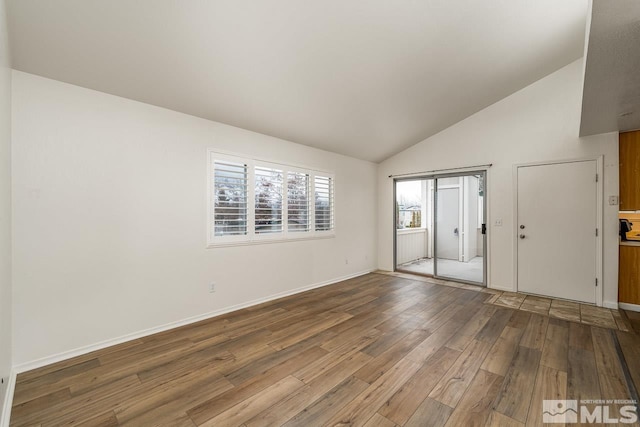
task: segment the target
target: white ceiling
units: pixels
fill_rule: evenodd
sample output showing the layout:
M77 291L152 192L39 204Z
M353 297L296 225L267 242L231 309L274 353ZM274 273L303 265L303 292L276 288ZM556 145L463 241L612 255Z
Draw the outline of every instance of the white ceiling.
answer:
M335 0L313 1L289 0L255 1L237 0L9 0L9 17L13 67L19 70L156 105L362 159L378 162L432 135L579 58L583 53L587 0Z
M640 0L594 0L593 4L586 62L580 135L586 136L619 130L623 131L640 129Z

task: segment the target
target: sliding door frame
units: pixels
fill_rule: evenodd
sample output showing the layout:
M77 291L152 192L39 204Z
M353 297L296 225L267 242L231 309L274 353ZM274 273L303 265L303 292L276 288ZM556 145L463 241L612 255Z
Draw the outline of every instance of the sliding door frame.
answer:
M487 287L488 283L488 261L489 257L488 248L488 187L487 183L488 169L479 169L460 172L443 173L396 178L393 179L393 270L402 272L444 280L474 285L478 286ZM477 282L469 281L445 276L438 276L437 271L437 223L438 179L457 177L473 176L482 175L484 182L483 205L483 222L484 226L483 241L483 282ZM407 271L398 268L397 261L397 213L396 209L397 195L397 182L408 181L429 180L433 180L433 200L432 207L433 229L433 260L434 270L432 275Z

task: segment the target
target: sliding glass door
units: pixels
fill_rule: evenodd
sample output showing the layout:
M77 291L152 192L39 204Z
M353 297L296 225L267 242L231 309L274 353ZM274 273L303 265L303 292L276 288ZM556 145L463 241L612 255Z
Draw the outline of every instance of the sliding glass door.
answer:
M399 271L481 285L486 284L486 242L485 227L486 207L484 201L485 171L450 174L399 180L395 180L395 269Z
M484 172L465 175L449 176L435 178L435 206L434 219L435 225L434 276L447 279L478 284L485 284L485 235Z
M395 238L396 270L430 276L434 276L433 251L433 191L434 179L420 179L396 181L395 220Z

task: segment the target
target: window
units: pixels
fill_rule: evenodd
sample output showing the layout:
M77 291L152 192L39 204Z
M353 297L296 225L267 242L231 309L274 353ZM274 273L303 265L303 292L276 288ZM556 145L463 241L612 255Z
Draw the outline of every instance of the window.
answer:
M288 183L287 188L287 194L288 232L306 232L310 231L309 225L310 221L309 210L310 212L309 199L309 174L305 173L300 173L292 172L287 174Z
M276 169L260 167L255 167L255 234L281 233L283 229L283 171Z
M224 236L247 235L247 165L242 163L216 161L214 164L213 206L214 212L214 236Z
M213 245L295 239L334 236L334 178L330 174L291 166L220 154L209 151L209 178L210 198L208 206L210 210L208 244Z
M332 178L323 176L315 176L315 231L325 231L333 229L333 182Z

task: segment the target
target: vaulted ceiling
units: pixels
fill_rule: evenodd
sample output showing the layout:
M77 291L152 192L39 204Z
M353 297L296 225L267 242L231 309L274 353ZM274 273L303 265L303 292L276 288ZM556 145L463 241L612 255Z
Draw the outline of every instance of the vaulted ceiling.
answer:
M260 1L234 0L11 0L8 5L13 67L23 71L198 116L300 143L371 161L380 161L438 132L573 61L583 56L587 0L332 0L316 1L282 0Z

